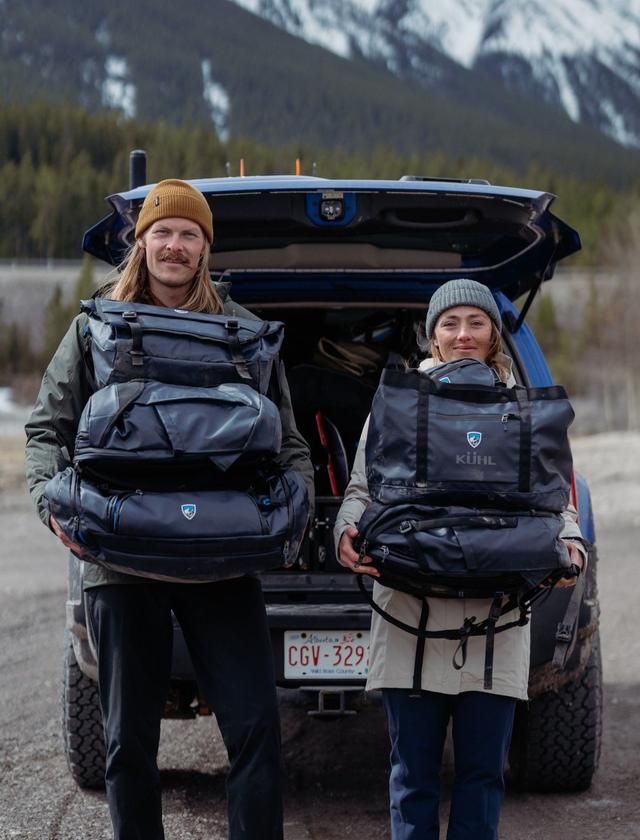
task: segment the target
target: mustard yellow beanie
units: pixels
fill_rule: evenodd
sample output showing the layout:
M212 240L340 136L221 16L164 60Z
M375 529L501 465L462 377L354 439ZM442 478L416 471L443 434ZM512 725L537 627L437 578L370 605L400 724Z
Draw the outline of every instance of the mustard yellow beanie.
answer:
M153 223L161 219L174 217L188 219L199 224L210 244L213 240L213 221L211 211L202 193L185 181L177 179L168 179L158 182L155 186L147 195L140 210L135 230L136 239L140 237Z

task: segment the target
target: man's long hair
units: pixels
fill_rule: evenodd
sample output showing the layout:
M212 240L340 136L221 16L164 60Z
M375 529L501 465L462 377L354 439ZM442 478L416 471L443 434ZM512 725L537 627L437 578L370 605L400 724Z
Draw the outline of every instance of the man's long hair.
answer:
M136 241L127 253L118 269L118 273L113 279L113 284L108 287L108 297L114 300L148 303L162 305L151 293L145 251ZM210 244L205 240L204 250L191 286L184 300L179 307L191 311L217 314L222 312L223 305L211 281L208 268L210 251Z

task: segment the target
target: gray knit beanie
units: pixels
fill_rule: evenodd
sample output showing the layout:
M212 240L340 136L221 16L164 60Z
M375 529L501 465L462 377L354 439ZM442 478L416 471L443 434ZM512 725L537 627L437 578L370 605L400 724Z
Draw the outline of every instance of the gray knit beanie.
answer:
M492 293L488 287L478 282L468 278L459 278L449 281L438 288L431 298L426 317L426 334L428 339L432 338L433 330L438 319L442 313L449 309L460 305L477 307L487 313L500 332L502 325L501 316Z

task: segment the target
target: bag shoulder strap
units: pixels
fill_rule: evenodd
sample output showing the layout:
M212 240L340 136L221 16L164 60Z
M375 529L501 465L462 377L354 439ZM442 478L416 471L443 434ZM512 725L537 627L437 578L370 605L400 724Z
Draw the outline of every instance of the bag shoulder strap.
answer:
M562 621L558 623L555 636L556 644L552 661L554 667L560 670L564 669L575 647L577 637L578 621L582 599L582 595L585 587L584 576L582 572L576 581L564 614Z

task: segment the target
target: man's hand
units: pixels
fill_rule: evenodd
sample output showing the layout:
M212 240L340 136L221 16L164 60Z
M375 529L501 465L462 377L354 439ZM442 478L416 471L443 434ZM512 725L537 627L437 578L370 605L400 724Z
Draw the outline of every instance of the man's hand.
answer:
M78 557L82 557L86 552L86 550L78 544L71 541L64 532L53 516L50 516L50 526L54 533L69 550Z
M374 567L367 567L372 561L370 557L364 556L361 560L353 545L353 540L358 536L358 532L356 528L350 526L345 529L340 539L338 549L338 559L341 565L355 573L362 574L367 574L374 577L380 577L380 572Z
M584 564L584 558L577 546L568 540L563 540L564 543L568 551L571 563L576 565L582 572ZM555 583L555 588L562 588L574 586L577 580L577 577L573 577L569 578L561 578Z

